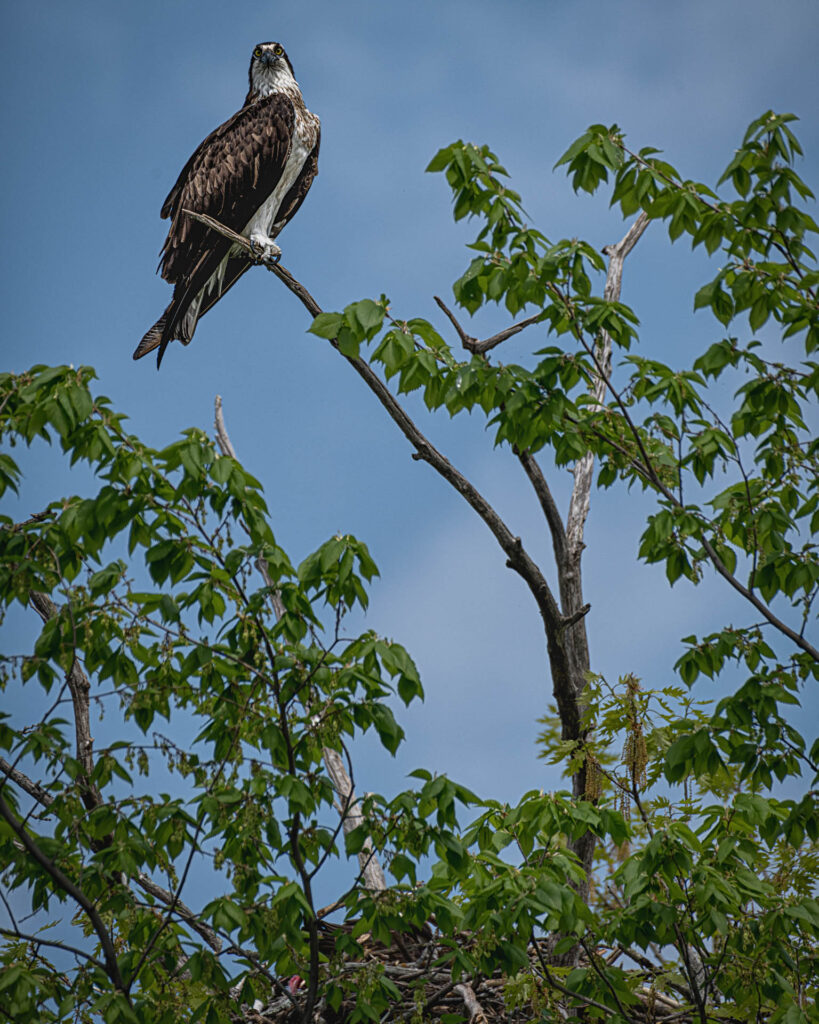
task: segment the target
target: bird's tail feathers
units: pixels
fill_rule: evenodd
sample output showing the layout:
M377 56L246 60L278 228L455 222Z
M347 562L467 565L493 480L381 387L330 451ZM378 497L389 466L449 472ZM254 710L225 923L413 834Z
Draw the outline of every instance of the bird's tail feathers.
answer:
M166 309L162 315L143 337L133 353L133 359L137 360L158 348L157 361L157 367L159 368L166 349L172 340L178 340L186 345L190 343L198 320L199 312L199 302L194 302L183 317L177 316L173 301Z
M251 261L242 256L228 259L221 272L217 271L205 286L196 293L196 281L176 285L174 298L160 318L143 337L133 354L134 360L139 359L158 348L157 366L159 366L168 344L175 339L186 345L190 343L199 320L236 282L252 265Z
M167 316L168 312L167 309L160 319L148 330L139 343L133 354L133 360L140 359L161 345L167 322Z

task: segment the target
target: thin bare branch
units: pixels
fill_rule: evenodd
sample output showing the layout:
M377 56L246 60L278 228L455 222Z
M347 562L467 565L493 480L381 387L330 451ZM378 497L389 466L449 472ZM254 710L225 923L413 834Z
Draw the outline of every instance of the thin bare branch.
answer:
M4 758L0 757L0 770L12 781L17 784L20 788L44 807L48 807L53 801L53 797L45 790L26 775L10 764Z
M563 565L566 555L566 536L560 512L539 464L535 458L527 449L516 453L521 464L535 491L551 533L556 563L558 567Z
M221 952L223 943L214 930L202 922L191 909L178 899L174 902L174 895L156 883L141 871L136 877L136 881L145 892L157 899L167 907L173 905L174 912L205 940L212 949L217 953Z
M629 1020L629 1015L626 1009L623 1005L615 989L608 978L605 972L600 966L597 961L597 955L588 945L583 938L579 938L580 943L585 951L591 965L595 972L609 991L615 1002L619 1011L625 1020Z
M208 215L191 210L184 207L181 212L186 215L212 229L230 240L246 252L253 259L253 251L250 245L249 238L236 232ZM253 260L259 262L259 260Z
M13 928L19 932L19 927L14 912L1 886L0 889L0 901L2 902L10 920Z
M210 216L187 209L182 209L183 213L228 238L248 255L252 262L263 265L277 276L300 300L314 317L323 312L318 304L303 285L299 282L277 261L267 261L259 259L253 252L248 238L235 232Z
M83 766L83 776L78 779L81 797L87 809L92 810L102 804L102 797L96 784L91 781L94 769L93 744L90 727L90 683L75 654L71 668L66 678L72 699L74 715L77 758ZM47 594L31 590L29 597L31 604L45 622L57 616L60 610Z
M483 354L523 330L527 327L540 321L543 313L536 314L508 327L487 339L480 341L466 333L452 312L439 296L434 296L435 301L449 319L459 336L463 347L474 354Z
M562 984L552 975L535 939L529 940L535 951L541 967L544 977L549 985L564 994L583 1003L584 1005L591 1006L604 1011L607 1015L611 1013L610 1008L589 997L578 994Z
M483 353L493 348L521 331L527 327L541 321L542 314L538 313L510 326L487 339L476 344L475 352L479 353Z
M39 946L45 946L58 949L81 958L104 971L106 966L94 956L69 944L60 941L44 939L40 936L22 932L16 929L8 929L0 927L0 935L19 940L33 943Z
M434 295L434 300L451 322L459 337L464 348L474 352L474 346L478 344L477 339L467 334L462 327L452 311L446 305L440 297Z
M796 632L771 612L769 608L753 593L738 580L728 569L708 539L702 535L701 540L704 548L716 570L733 588L757 608L767 621L813 658L819 662L819 650L807 641L801 634Z
M214 426L216 433L216 441L222 455L237 459L236 453L226 428L223 411L222 397L217 394L215 398L215 415ZM265 583L271 590L271 600L277 620L281 619L285 611L279 590L275 586L269 571L268 563L262 556L258 556L254 562Z

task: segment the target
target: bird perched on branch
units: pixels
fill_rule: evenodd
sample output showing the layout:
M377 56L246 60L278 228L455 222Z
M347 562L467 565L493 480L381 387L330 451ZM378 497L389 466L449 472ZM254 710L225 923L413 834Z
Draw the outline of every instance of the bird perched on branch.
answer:
M274 240L300 207L316 175L320 136L320 119L307 110L290 61L281 44L267 41L254 47L249 70L249 90L242 108L203 141L188 161L162 207L161 216L172 220L161 254L160 269L163 278L174 285L173 298L167 309L141 340L133 356L135 360L158 348L157 367L172 339L189 344L199 319L219 300L254 262L247 253L222 235L186 214L186 210L207 215L249 239L253 254L260 262L277 259L281 251Z

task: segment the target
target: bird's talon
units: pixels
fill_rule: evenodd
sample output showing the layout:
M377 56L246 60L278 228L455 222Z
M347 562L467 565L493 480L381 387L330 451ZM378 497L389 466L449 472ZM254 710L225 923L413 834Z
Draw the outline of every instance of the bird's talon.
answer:
M270 239L257 235L249 237L249 248L254 263L265 265L278 262L281 255L281 250L277 244Z

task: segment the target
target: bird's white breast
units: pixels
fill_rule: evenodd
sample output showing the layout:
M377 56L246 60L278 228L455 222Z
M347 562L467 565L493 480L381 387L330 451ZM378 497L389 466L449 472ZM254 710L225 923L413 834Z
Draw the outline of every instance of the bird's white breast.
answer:
M293 186L302 170L310 151L301 139L300 132L294 129L290 152L281 177L274 189L252 217L242 232L246 237L256 234L274 238L283 225L278 223L278 212L285 197Z
M282 176L274 189L247 224L242 234L249 237L253 234L273 239L283 226L278 215L283 200L297 179L315 142L315 134L319 120L305 108L299 87L288 66L282 62L269 69L261 69L254 79L254 85L261 98L278 91L291 98L296 114L290 151Z

